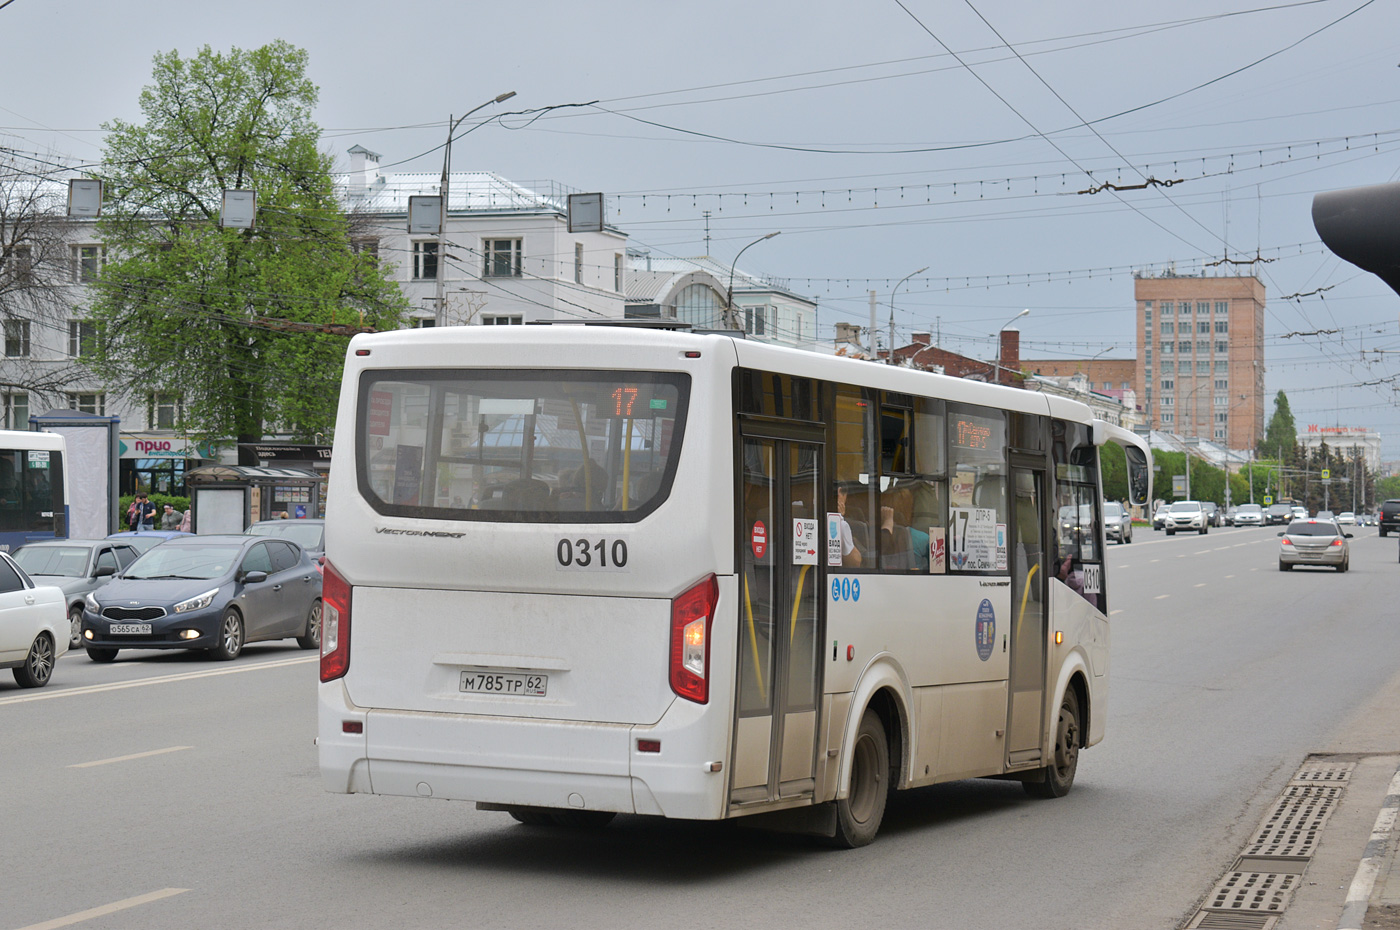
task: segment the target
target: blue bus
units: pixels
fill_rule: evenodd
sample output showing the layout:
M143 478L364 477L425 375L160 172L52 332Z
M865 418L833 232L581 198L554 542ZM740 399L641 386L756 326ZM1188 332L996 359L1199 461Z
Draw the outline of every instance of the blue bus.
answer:
M8 552L32 541L67 537L68 520L64 463L66 447L63 436L56 433L0 430L0 551Z

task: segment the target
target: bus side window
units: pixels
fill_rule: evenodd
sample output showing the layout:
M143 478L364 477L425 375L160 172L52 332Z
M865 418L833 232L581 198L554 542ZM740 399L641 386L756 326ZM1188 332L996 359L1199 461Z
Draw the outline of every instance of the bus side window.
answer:
M846 489L846 520L851 529L852 537L861 556L860 563L863 568L877 567L877 548L880 517L879 485L876 471L873 404L860 388L843 385L835 387L834 434L834 480Z

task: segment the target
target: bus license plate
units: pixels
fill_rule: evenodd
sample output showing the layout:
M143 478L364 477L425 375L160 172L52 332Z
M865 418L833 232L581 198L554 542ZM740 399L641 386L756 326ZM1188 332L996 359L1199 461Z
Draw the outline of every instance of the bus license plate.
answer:
M112 623L109 628L109 634L151 634L151 623Z
M471 693L486 693L519 696L546 696L548 675L521 673L507 673L465 670L461 672L460 691Z

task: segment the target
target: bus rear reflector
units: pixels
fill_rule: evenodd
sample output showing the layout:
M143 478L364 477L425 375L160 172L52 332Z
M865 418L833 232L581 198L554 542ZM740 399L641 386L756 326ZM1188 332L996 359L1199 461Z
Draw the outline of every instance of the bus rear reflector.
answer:
M320 681L327 682L343 677L347 673L350 656L351 587L329 561L324 561L323 570Z
M670 684L675 695L703 704L708 702L708 676L710 661L710 638L711 626L718 597L718 586L715 576L711 574L697 583L672 601L671 619Z

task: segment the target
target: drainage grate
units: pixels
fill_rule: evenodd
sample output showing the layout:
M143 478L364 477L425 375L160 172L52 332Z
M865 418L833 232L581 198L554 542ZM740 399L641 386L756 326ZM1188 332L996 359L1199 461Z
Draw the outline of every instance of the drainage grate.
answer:
M1304 786L1289 786L1282 797L1275 802L1259 829L1242 852L1243 856L1271 856L1304 857L1311 856L1323 826L1344 789L1336 786Z
M1188 930L1271 930L1280 918L1276 916L1252 913L1223 913L1202 911L1196 917L1188 926Z
M1210 894L1205 908L1214 911L1248 911L1267 914L1281 914L1293 890L1297 887L1300 876L1293 873L1263 872L1231 872L1226 875Z
M1319 762L1307 763L1299 770L1290 783L1291 785L1308 784L1343 784L1349 782L1355 766L1354 762Z
M1280 918L1276 916L1254 913L1225 913L1201 911L1188 926L1188 930L1271 930Z

